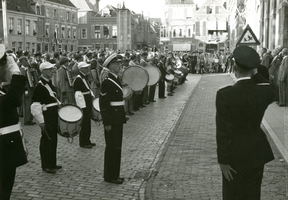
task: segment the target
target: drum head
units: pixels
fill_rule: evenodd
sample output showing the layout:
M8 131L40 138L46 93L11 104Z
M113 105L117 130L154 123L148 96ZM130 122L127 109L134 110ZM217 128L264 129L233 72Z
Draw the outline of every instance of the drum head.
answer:
M129 97L132 93L133 92L131 88L128 86L126 85L122 87L123 91L123 98L125 99Z
M100 112L100 109L99 98L97 98L93 100L93 106L96 111Z
M168 74L164 77L168 80L171 81L175 78L173 74Z
M143 68L140 66L131 66L124 70L122 78L122 81L128 85L129 85L130 88L135 91L142 90L147 84L149 80L149 75L147 71Z
M58 112L58 116L63 120L69 122L75 122L79 121L82 117L83 115L82 111L78 106L72 105L65 105L59 109Z
M159 69L156 67L152 65L149 65L144 68L147 70L147 71L149 75L149 80L148 84L149 86L154 85L160 80L161 73Z

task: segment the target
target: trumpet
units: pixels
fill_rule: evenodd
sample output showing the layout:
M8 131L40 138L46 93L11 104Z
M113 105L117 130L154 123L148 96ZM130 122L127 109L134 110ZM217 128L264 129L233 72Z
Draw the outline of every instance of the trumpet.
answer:
M73 81L72 74L70 70L66 70L66 73L69 85L71 88L73 85Z
M29 87L33 88L35 86L34 83L34 79L31 73L29 67L26 71L27 79L28 79Z

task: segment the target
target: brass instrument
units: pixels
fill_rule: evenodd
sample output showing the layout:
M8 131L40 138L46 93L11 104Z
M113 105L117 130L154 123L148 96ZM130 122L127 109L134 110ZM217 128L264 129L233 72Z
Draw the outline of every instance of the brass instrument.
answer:
M72 74L70 70L65 70L66 72L67 77L70 88L71 87L73 86L73 81Z
M28 81L30 87L33 88L35 86L34 83L34 79L31 73L29 67L26 71L26 73Z

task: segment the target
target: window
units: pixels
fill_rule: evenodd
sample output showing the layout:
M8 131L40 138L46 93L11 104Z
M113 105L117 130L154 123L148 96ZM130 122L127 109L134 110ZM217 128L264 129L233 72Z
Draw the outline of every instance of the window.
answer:
M26 20L25 23L25 33L26 35L30 35L30 20Z
M41 15L41 11L40 6L36 6L36 13L37 15Z
M66 14L66 20L69 21L69 17L70 13L68 11Z
M45 24L45 36L48 37L49 37L49 24Z
M109 27L107 26L103 26L103 38L109 38Z
M16 52L16 42L12 42L12 51L15 52Z
M22 50L22 42L18 42L18 50Z
M101 48L100 45L101 44L95 44L95 49L99 50Z
M96 39L101 37L100 32L100 26L95 26L95 37Z
M182 29L180 29L179 32L179 36L182 37Z
M53 11L53 16L55 20L57 17L57 10L55 8Z
M22 19L18 19L17 22L17 31L18 35L21 35L22 33Z
M35 51L35 43L32 43L32 53L36 52Z
M44 48L47 53L49 49L48 46L48 45L49 44L45 43L45 47Z
M74 12L72 15L72 20L75 24L76 22L76 14Z
M46 8L46 17L50 17L50 13L48 12L50 12L49 8Z
M212 14L212 7L208 6L207 5L207 9L206 13L208 14Z
M162 30L160 36L160 37L164 37L163 32Z
M163 34L165 38L166 36L166 27L164 27L164 31Z
M71 47L71 53L74 49L74 46L72 44Z
M112 38L117 38L117 26L113 26L112 29Z
M77 34L76 27L73 27L73 39L76 39L77 38Z
M9 33L11 34L13 32L14 26L14 18L9 18Z
M63 11L60 11L60 20L64 20L63 15Z
M176 37L176 30L174 28L173 33L173 37Z
M193 9L191 8L187 8L187 12L186 19L192 19L193 15Z
M26 51L30 51L30 43L28 41L26 44Z
M189 27L188 32L188 37L191 37L191 29Z
M64 38L65 38L65 26L62 26L61 29L61 37Z
M37 21L33 21L33 36L37 35Z
M67 28L67 37L70 38L71 38L71 27L69 25Z
M81 29L81 39L87 39L87 29Z

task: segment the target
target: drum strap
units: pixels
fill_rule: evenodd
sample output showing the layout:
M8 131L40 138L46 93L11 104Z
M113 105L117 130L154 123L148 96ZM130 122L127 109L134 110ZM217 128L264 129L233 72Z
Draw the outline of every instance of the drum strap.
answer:
M116 86L120 88L123 93L123 90L120 85L110 78L107 79L109 80L115 84Z
M60 106L61 103L56 97L54 93L48 84L45 84L45 86L41 80L38 82L41 84L48 90L51 97L55 98L55 99Z

